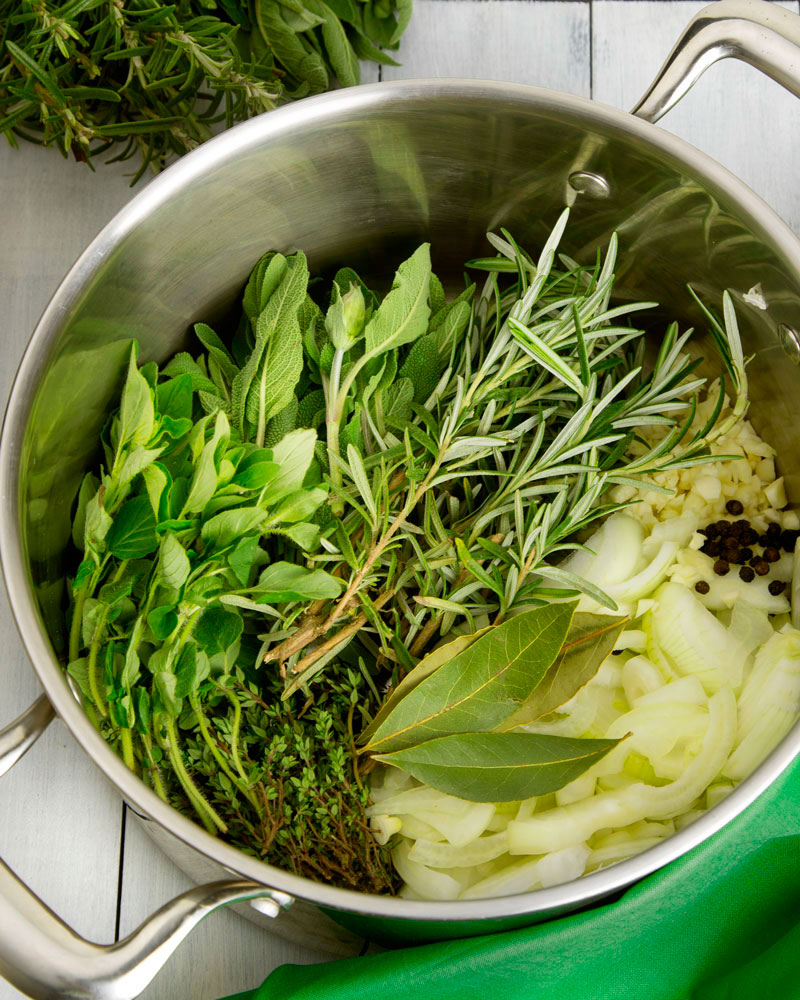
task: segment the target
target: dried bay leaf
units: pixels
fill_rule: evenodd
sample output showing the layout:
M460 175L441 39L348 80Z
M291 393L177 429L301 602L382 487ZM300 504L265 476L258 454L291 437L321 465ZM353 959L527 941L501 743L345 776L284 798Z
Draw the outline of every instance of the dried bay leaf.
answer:
M615 616L592 614L579 612L575 614L566 640L560 654L532 695L520 709L500 725L499 731L505 732L533 722L556 710L568 701L595 676L604 659L611 653L620 634L630 619Z
M399 750L427 740L456 733L483 731L496 727L517 710L531 695L557 657L568 632L578 602L546 605L518 615L492 629L446 663L402 699L377 730L367 748L370 753Z
M493 626L488 626L471 634L461 635L447 643L442 644L420 660L391 693L370 724L362 733L359 742L365 743L369 741L374 733L400 701L440 667L468 648Z
M577 778L621 741L606 739L580 739L528 733L463 733L441 737L392 753L376 755L378 761L396 766L433 788L469 801L482 802L509 802L547 794L562 788Z

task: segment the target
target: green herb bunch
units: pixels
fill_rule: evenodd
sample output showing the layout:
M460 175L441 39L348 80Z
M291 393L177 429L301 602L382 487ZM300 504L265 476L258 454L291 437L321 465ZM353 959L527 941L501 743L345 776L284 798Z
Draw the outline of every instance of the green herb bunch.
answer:
M13 146L19 138L53 146L87 163L116 145L121 147L109 162L141 156L136 179L149 167L157 171L172 154L182 155L209 137L214 124L229 125L275 107L280 101L322 92L336 83L346 87L360 82L359 59L396 65L384 50L396 49L410 18L412 0L218 0L182 0L172 5L153 0L0 0L0 130Z
M451 646L446 658L469 692L487 663L504 699L509 627L525 656L542 662L515 682L515 704L503 707L500 730L514 729L583 683L608 649L611 624L573 620L574 602L559 613L546 649L531 644L550 602L586 593L613 611L611 598L553 562L579 544L575 533L620 506L603 502L606 487L714 459L707 446L745 412L747 377L730 299L724 300L724 326L713 320L716 342L736 395L732 411L722 416L725 382L720 378L716 409L701 432L690 433L698 393L705 388L676 325L668 327L652 368L644 366L644 332L630 318L650 304L611 306L617 240L594 266L583 267L556 251L568 218L565 212L536 261L505 234L491 238L499 256L470 262L489 274L479 295L472 284L448 303L425 244L399 267L391 289L382 299L348 267L337 272L328 295L311 297L305 257L268 252L256 265L244 292L240 322L228 345L204 323L194 327L203 352L177 354L160 372L152 362L139 369L133 351L120 405L101 435L105 462L81 484L72 537L84 555L72 581L69 671L106 738L157 793L249 853L312 878L372 891L392 890L391 866L366 827L367 775L377 755L425 748L427 777L441 764L432 736L467 732L448 693L435 711L449 716L441 733L420 725L445 681L432 677L430 652L443 639L475 637L477 653ZM639 426L664 424L666 436L644 454L627 457ZM586 748L574 748L572 770L589 764ZM517 753L521 734L507 733L506 752ZM403 736L411 713L416 733L411 743Z

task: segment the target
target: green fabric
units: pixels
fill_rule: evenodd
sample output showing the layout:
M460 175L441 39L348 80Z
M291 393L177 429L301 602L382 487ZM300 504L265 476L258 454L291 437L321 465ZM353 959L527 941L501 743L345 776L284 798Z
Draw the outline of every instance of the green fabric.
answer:
M494 996L512 1000L800 1000L800 762L796 762L767 793L719 833L682 858L630 888L613 902L525 929L310 966L281 966L257 989L228 1000L375 1000L405 997L421 1000L482 1000Z

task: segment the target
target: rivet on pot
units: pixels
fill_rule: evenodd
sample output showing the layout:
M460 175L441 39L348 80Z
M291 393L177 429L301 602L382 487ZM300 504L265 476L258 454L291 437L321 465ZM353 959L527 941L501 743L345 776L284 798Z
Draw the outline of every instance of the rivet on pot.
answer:
M609 197L611 193L611 188L607 180L600 175L587 171L576 171L569 175L568 182L575 192L587 195L594 198L605 198Z
M279 914L281 909L278 903L274 900L270 898L260 898L256 899L252 899L248 902L252 908L263 915L272 918L276 918Z
M800 365L800 337L796 331L784 324L779 324L778 331L780 342L785 354L794 365Z

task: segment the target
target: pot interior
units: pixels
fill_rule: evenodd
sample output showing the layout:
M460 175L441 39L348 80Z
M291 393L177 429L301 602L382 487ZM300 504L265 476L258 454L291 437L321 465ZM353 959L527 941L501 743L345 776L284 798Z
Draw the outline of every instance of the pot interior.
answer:
M800 452L795 446L792 414L800 389L800 372L781 347L781 324L800 331L800 245L754 194L711 161L661 130L584 100L521 87L463 82L416 82L361 88L303 102L239 126L190 155L144 191L95 241L59 290L39 326L26 365L34 375L16 386L12 405L24 408L24 437L12 442L25 558L54 653L64 649L62 561L70 542L72 506L82 475L95 454L98 433L120 382L132 337L141 341L140 360L162 360L187 346L192 323L201 320L223 324L254 263L267 249L304 249L314 273L349 263L377 282L385 282L400 261L422 240L431 241L434 268L453 289L462 285L463 261L489 251L484 232L505 227L535 255L566 203L573 208L562 250L588 263L616 230L620 238L617 297L662 302L664 315L703 328L702 316L685 288L689 282L706 302L719 308L723 288L733 293L750 367L753 423L778 450L789 494L799 496ZM35 665L41 676L59 670L54 659Z

